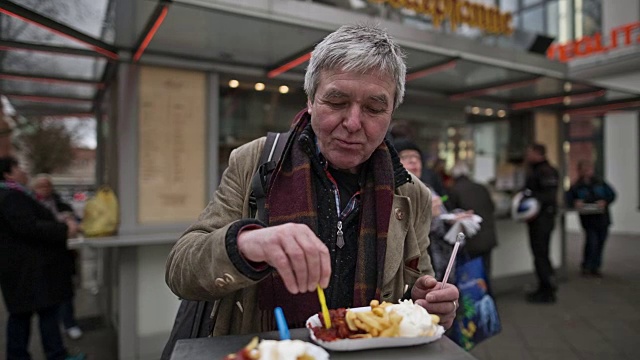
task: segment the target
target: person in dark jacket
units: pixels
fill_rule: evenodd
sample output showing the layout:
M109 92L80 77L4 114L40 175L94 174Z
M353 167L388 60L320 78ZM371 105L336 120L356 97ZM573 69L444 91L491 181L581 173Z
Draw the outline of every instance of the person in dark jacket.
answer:
M0 162L0 284L6 308L9 314L7 329L7 359L31 359L28 350L32 315L37 312L43 348L48 360L73 359L83 359L85 355L70 357L64 345L59 328L59 306L72 295L72 285L68 267L60 265L67 260L66 238L76 236L77 228L71 222L61 223L56 220L52 213L40 204L25 186L28 182L28 176L13 157L1 157Z
M578 163L578 171L579 177L567 193L567 205L576 209L580 215L580 221L585 233L585 241L582 265L582 274L586 276L602 277L600 270L602 262L602 256L606 239L611 221L608 207L615 200L616 194L612 187L604 181L595 176L592 163L588 161L582 161Z
M453 184L449 192L450 197L446 204L449 209L453 209L457 208L465 210L471 210L483 219L481 225L480 230L472 237L468 239L465 246L465 250L472 259L481 255L488 280L490 279L491 259L491 251L497 245L495 221L494 216L495 206L489 192L485 186L475 182L469 178L470 172L468 165L462 162L458 162L452 169Z
M77 219L71 206L63 201L58 193L54 191L53 183L51 175L47 174L37 174L32 181L32 188L38 201L52 212L57 220L64 223L68 221L75 222L77 227ZM69 338L76 340L82 337L83 333L76 320L74 315L73 296L61 305L60 314L62 323ZM76 264L76 259L78 256L77 250L68 250L68 261L66 265L68 265L72 276L77 273Z
M527 294L526 301L533 303L555 303L557 286L554 280L554 271L549 258L549 251L551 234L555 224L555 217L557 210L557 193L559 182L558 171L548 163L546 156L546 146L537 143L529 146L526 153L526 161L528 166L525 187L540 204L540 210L536 217L528 222L530 244L534 258L534 264L539 284L537 290Z

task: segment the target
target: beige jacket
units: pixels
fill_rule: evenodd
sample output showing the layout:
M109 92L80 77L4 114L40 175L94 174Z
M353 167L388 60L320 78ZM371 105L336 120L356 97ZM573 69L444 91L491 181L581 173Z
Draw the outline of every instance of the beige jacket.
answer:
M237 148L231 153L228 167L224 173L220 184L211 201L195 223L189 227L172 249L166 264L166 282L175 294L185 299L215 301L214 309L211 315L214 322L213 335L240 334L262 332L258 306L256 281L250 279L237 270L229 258L225 246L225 236L230 225L236 221L249 217L249 199L251 178L256 170L265 141L264 137ZM427 249L429 242L428 236L431 222L431 193L418 178L413 177L413 181L396 188L389 228L381 300L394 302L403 296L405 285L411 287L420 275L434 275ZM418 272L404 265L418 258Z

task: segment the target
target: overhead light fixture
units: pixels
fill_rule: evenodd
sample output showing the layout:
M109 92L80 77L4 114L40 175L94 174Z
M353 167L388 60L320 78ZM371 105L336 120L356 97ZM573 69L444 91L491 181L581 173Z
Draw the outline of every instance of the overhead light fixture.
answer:
M472 113L477 115L478 114L480 113L480 108L478 107L473 107L472 109Z
M260 82L256 83L254 87L256 91L263 91L265 88L265 84Z
M498 117L502 117L501 118L506 116L506 111L504 110L498 110L497 113Z
M283 85L279 87L279 91L281 94L285 94L289 92L289 87L285 85Z
M562 118L563 122L565 123L569 123L570 121L570 115L568 114L564 114Z
M492 116L493 114L493 109L489 108L485 109L485 115L488 116Z
M566 92L570 92L572 89L572 83L567 81L567 82L564 83L564 91Z
M447 130L448 136L454 136L456 133L456 129L452 127L449 127Z
M570 105L571 103L571 97L567 96L565 96L563 100L563 104L566 106Z
M238 80L237 80L234 79L230 80L228 84L230 88L237 88L239 85L240 84Z

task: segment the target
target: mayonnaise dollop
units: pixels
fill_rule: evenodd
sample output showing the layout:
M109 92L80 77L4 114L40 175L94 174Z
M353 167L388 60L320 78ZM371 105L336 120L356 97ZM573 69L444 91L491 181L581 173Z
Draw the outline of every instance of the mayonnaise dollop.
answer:
M434 334L436 329L437 324L434 323L430 314L421 305L414 304L412 300L400 300L399 303L387 307L385 311L389 312L393 311L395 312L403 317L399 327L399 336L404 337L409 337L430 336Z

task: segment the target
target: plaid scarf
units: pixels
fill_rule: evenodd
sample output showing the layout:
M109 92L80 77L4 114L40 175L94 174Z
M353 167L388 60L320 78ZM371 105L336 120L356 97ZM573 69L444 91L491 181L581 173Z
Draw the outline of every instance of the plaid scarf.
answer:
M353 303L353 307L368 306L371 299L380 299L386 249L388 228L394 194L394 170L388 146L383 142L374 152L363 168L365 172L365 182L361 191L360 222ZM273 226L290 222L305 224L318 235L318 211L315 196L312 166L309 153L305 151L300 139L302 133L311 120L305 109L296 116L288 145L284 157L276 171L268 193L265 207L269 226ZM303 327L307 318L320 310L316 292L293 295L287 291L281 278L275 271L266 278L260 282L258 292L264 330L276 329L273 319L273 309L277 306L282 307L291 327Z

